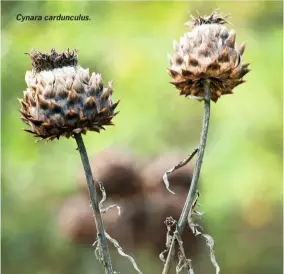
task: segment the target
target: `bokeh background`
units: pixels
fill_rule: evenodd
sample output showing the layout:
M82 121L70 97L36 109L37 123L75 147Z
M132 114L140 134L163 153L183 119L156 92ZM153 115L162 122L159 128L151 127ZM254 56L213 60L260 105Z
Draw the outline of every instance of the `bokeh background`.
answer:
M119 185L109 195L109 202L116 202L122 206L122 219L118 220L115 211L106 213L104 218L127 252L134 256L143 273L161 273L162 265L157 256L163 249L166 228L163 223L164 216L178 216L190 182L190 169L184 169L183 179L177 179L177 184L183 180L182 186L175 199L161 185L160 178L178 159L182 160L198 144L204 104L178 96L178 91L169 84L167 53L172 53L172 41L179 38L186 30L184 24L197 9L202 14L208 14L218 8L225 14L232 14L228 28L234 28L237 32L237 44L247 40L247 49L244 56L245 61L250 62L252 70L245 78L247 82L235 89L234 95L227 95L212 106L212 118L199 189L201 193L200 210L206 213L201 221L206 231L214 237L216 256L223 273L238 274L282 274L282 94L283 58L282 1L223 2L219 1L169 2L33 2L23 1L18 2L2 2L2 106L2 271L6 274L19 273L23 274L102 273L102 269L95 258L91 244L95 233L90 217L90 210L83 184L81 163L74 140L64 139L47 144L43 142L35 144L32 136L21 131L24 125L19 119L17 96L21 97L26 86L24 79L25 71L31 69L29 58L23 54L33 48L47 52L53 47L60 51L70 48L78 48L80 65L102 74L105 82L114 80L114 98L121 100L114 126L99 134L89 133L84 137L89 155L95 159L98 176L109 184ZM186 249L191 251L195 273L214 273L204 241L188 236L185 240ZM25 15L90 15L91 21L20 22L15 19L18 13ZM117 255L116 250L112 249L112 257L115 269L121 273L135 273L128 261ZM121 167L111 180L103 177L113 172L112 161ZM121 176L127 179L118 181Z

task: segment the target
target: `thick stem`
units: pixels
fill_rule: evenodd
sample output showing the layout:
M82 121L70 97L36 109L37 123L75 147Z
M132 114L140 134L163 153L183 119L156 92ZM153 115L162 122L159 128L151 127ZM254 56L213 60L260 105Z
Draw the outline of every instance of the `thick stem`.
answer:
M190 187L187 198L184 205L181 215L178 222L177 230L180 235L183 231L186 222L196 195L198 182L204 154L206 143L209 125L210 115L210 80L204 80L203 85L205 95L204 100L204 115L199 147L197 159ZM175 253L175 249L171 247L169 252L167 258L162 274L168 274L170 270L171 262L174 257ZM171 245L175 245L175 236L172 241Z
M83 165L85 172L89 193L90 198L94 214L94 216L97 232L98 239L101 247L103 258L103 262L105 274L113 274L113 271L106 237L102 219L100 210L99 206L99 202L96 190L94 185L94 181L86 149L81 134L74 134L78 147Z

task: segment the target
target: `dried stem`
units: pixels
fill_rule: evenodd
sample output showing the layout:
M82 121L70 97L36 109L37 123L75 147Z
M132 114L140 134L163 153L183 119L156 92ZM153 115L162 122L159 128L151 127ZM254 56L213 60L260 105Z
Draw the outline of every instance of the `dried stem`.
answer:
M184 205L183 210L179 219L177 229L179 234L181 235L195 199L197 192L197 187L201 168L203 160L204 152L206 144L208 130L209 126L210 114L210 80L204 80L203 84L205 96L204 99L204 114L203 123L199 146L197 159L190 187L186 201ZM176 237L173 237L170 250L168 254L167 258L162 274L169 274L171 264L175 254L175 248L171 247L174 246L176 241Z
M96 227L98 233L97 234L102 253L102 256L105 274L113 274L113 271L109 251L105 232L101 215L97 193L94 185L94 181L88 157L84 143L81 134L74 134L78 147L83 165L85 172L87 182L88 186L91 203L94 212L94 216Z
M162 274L166 274L169 273L171 268L173 259L174 259L175 253L175 249L176 239L175 234L172 239L171 245L169 251L166 262L164 266L164 268Z
M205 80L203 83L204 91L205 91L204 106L204 116L202 129L198 154L196 163L190 188L184 207L178 222L178 232L181 234L183 230L189 213L193 203L196 195L198 182L204 154L206 143L209 125L210 115L210 84L209 80Z

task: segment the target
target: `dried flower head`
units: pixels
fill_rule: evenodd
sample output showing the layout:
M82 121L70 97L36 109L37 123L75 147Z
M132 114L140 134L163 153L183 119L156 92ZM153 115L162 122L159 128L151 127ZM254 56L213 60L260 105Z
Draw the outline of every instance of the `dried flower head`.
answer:
M46 54L33 50L28 54L32 62L33 70L26 72L25 80L27 84L27 88L24 92L24 99L19 99L21 106L20 112L22 115L21 119L32 128L24 130L31 133L37 138L51 140L64 136L68 138L76 133L81 133L85 134L88 130L99 132L107 125L112 125L112 119L116 114L114 111L118 103L113 103L112 98L113 89L110 81L107 88L103 88L103 82L101 74L93 73L89 78L89 69L84 69L78 65L76 50L58 53L53 48L50 54Z
M228 31L224 25L228 21L224 20L229 16L222 16L214 11L211 15L194 17L192 22L186 24L192 26L192 30L186 33L180 39L180 43L174 42L174 54L170 59L170 67L168 71L173 80L172 84L174 84L176 88L180 90L180 94L187 96L204 97L204 91L202 87L202 80L209 79L211 84L211 98L215 103L223 94L231 94L234 87L244 82L243 76L249 72L248 64L242 64L242 58L245 48L245 42L238 49L235 42L236 36L235 30Z

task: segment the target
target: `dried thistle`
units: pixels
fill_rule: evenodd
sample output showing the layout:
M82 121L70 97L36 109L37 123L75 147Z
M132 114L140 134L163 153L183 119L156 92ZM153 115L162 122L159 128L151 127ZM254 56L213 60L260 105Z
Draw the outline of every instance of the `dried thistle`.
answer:
M184 34L179 43L174 40L174 53L170 60L170 68L168 68L169 75L173 78L172 84L180 91L180 95L184 95L187 97L199 97L201 100L204 96L204 90L202 86L202 81L206 79L210 80L211 100L215 102L223 95L228 94L232 94L235 87L244 82L243 76L249 72L248 64L243 64L242 58L245 48L245 42L238 49L235 42L236 36L235 30L228 31L224 25L228 16L223 16L214 11L211 15L194 17L192 21L185 24L192 27L191 31Z
M204 113L203 122L199 145L192 154L165 173L163 178L165 185L170 192L167 174L171 173L188 163L197 152L197 159L187 197L177 224L177 229L178 237L182 233L187 222L194 235L200 235L206 239L210 252L211 261L215 268L216 274L220 273L220 268L216 260L213 249L214 243L213 239L210 235L205 234L198 230L198 225L193 222L192 218L193 214L199 216L203 215L195 209L199 195L198 188L199 177L202 165L207 139L210 117L210 104L211 100L215 102L224 94L231 94L234 87L244 82L243 77L249 71L248 64L242 64L242 57L245 47L244 42L238 50L235 42L236 34L234 30L228 32L225 26L227 16L222 16L214 11L210 16L204 16L192 17L193 21L188 24L192 26L192 31L187 33L180 39L180 43L174 42L175 53L171 59L171 66L168 70L169 74L174 80L172 83L180 90L180 94L200 100L204 100ZM162 274L169 274L172 262L176 252L174 248L174 241L172 241L169 247ZM183 257L179 257L179 263L175 273L178 273L187 266L187 260ZM183 253L180 245L179 250L180 254Z
M112 125L112 119L116 114L114 111L118 103L113 103L112 98L113 88L110 81L107 88L103 88L103 82L101 74L93 73L89 78L89 69L84 69L78 65L76 50L59 53L52 49L50 55L33 50L28 54L31 59L33 70L26 72L25 80L27 84L27 88L24 92L24 99L19 99L21 106L20 113L22 114L21 119L32 128L24 130L41 139L51 140L64 136L68 138L76 133L81 133L85 134L88 130L99 132L107 125Z
M98 246L97 250L101 255L101 261L103 265L105 273L111 274L114 273L109 252L106 235L101 215L102 207L99 202L87 153L81 133L85 134L88 130L99 132L106 125L112 125L111 120L116 113L114 111L118 103L113 104L112 97L113 90L111 81L108 87L104 89L101 75L94 73L89 78L89 70L81 68L78 64L76 51L69 51L59 54L53 48L50 54L46 54L33 50L28 54L32 61L33 71L27 71L25 79L28 87L24 94L24 99L19 99L21 106L20 112L22 115L21 119L32 128L24 130L41 139L52 140L61 136L70 137L74 137L78 146L78 150L80 154L88 187L90 200L94 215L94 220L96 225Z

